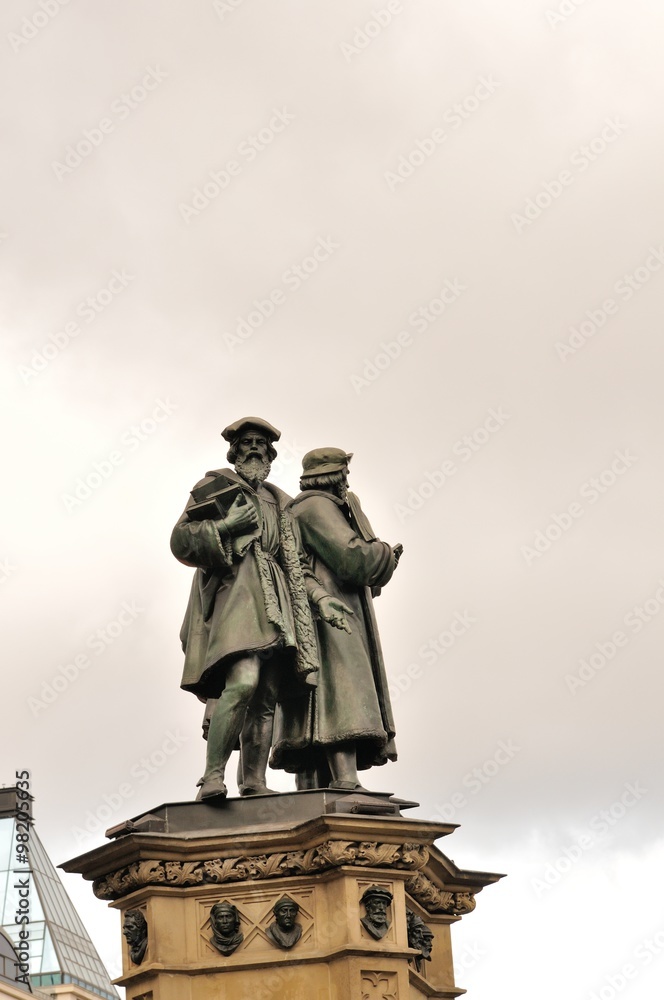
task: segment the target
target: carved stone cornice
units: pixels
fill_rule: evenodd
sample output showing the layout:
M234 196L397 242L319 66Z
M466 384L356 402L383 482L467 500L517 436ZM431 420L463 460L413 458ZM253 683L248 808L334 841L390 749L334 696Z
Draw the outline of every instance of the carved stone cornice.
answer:
M459 916L472 911L476 905L474 893L467 891L447 891L438 887L420 871L405 883L406 892L430 913L445 913Z
M423 844L411 843L394 844L388 843L330 840L307 850L186 862L171 860L143 860L132 863L93 882L93 891L99 899L116 900L148 885L155 885L178 888L234 882L253 881L320 872L342 866L384 868L419 872L429 860L429 851ZM433 883L424 880L434 889ZM412 893L418 901L419 895Z

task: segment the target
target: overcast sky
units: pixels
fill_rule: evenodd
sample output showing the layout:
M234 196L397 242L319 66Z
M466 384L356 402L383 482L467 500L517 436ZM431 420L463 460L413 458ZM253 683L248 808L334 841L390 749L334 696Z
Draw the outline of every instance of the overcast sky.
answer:
M293 495L304 451L327 444L354 452L350 480L379 536L406 549L398 571L376 604L398 729L399 762L370 772L369 786L420 801L419 815L462 824L441 846L461 866L509 873L454 930L459 982L474 1000L610 998L622 975L625 1000L650 1000L664 980L664 927L655 879L662 869L661 733L664 560L662 549L662 381L664 9L656 0L450 0L333 0L219 0L207 2L5 0L0 11L5 142L0 219L3 336L4 512L0 549L6 687L0 782L11 783L15 769L31 768L39 834L56 863L102 843L105 828L163 802L191 798L203 764L199 704L179 688L182 657L177 638L192 575L169 554L169 531L202 473L226 464L221 428L244 414L259 414L283 430L272 480ZM113 976L120 972L120 922L76 875L64 881Z

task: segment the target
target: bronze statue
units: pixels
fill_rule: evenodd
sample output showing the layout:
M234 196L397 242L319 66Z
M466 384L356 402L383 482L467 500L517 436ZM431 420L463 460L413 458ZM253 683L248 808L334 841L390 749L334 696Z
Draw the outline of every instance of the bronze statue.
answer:
M274 904L273 911L275 921L268 926L266 933L273 944L285 950L292 948L300 940L302 933L302 927L297 921L297 915L299 911L299 905L288 896L284 895Z
M147 948L148 938L148 927L146 919L142 911L138 909L128 909L124 915L122 932L127 942L132 962L138 965L142 963Z
M228 956L234 952L244 939L244 935L240 929L240 917L237 908L228 902L220 901L213 905L210 912L210 922L212 930L211 942L222 955Z
M301 684L314 682L318 664L315 633L309 603L323 619L340 627L346 609L320 586L306 565L288 507L291 498L266 480L281 432L260 417L245 417L227 426L221 434L230 445L227 458L236 467L210 471L192 491L192 495L171 536L171 549L180 562L197 568L180 637L186 658L181 686L203 699L218 699L210 718L205 773L200 782L199 799L225 797L224 773L228 758L239 742L241 750L241 794L269 793L264 779L272 737L275 702L279 691L291 691Z
M325 590L353 611L345 629L340 621L318 620L317 627L320 661L317 688L304 696L279 703L271 766L298 773L298 787L322 787L361 789L357 771L396 759L395 732L385 671L372 600L392 577L402 552L402 545L391 546L377 538L362 510L358 498L348 490L348 466L352 456L338 448L319 448L304 455L300 494L291 505L313 573Z
M391 924L387 916L387 911L393 899L393 894L387 889L374 885L366 889L360 901L365 906L366 916L361 918L361 923L371 936L376 940L383 939Z

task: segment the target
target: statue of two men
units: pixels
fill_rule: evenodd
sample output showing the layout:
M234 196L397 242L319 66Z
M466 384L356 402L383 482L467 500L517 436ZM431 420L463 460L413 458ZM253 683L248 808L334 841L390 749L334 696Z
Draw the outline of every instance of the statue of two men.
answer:
M356 499L347 489L349 455L338 449L317 449L304 457L300 495L294 500L267 480L280 432L261 417L245 417L223 430L231 468L209 471L196 487L172 534L171 547L177 559L196 570L181 635L185 658L182 687L210 702L207 758L198 798L225 797L224 771L231 752L240 745L239 786L242 795L267 793L265 773L273 741L272 766L298 774L298 787L359 788L357 770L396 758L392 715L371 598L392 576L402 551L376 538ZM201 497L219 496L216 509Z

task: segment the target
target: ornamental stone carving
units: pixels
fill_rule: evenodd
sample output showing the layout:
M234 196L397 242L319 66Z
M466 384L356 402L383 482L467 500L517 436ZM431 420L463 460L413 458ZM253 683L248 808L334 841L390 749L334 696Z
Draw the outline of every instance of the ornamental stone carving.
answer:
M133 863L93 882L93 890L98 899L115 900L147 885L160 885L180 887L267 879L308 874L341 866L371 867L418 871L426 865L429 855L427 848L414 843L394 844L366 842L328 841L310 850L189 862L149 860Z
M362 996L362 1000L399 1000L397 980L397 975L393 972L375 972L363 971L361 984Z
M475 908L476 903L473 893L466 891L452 892L440 889L421 872L417 873L404 884L407 893L431 913L439 912L460 915L470 912Z

